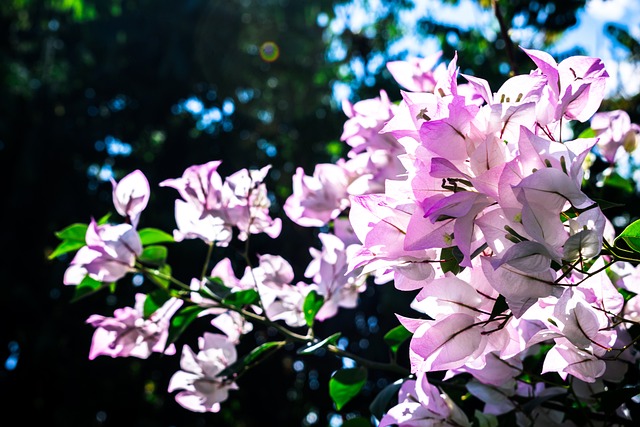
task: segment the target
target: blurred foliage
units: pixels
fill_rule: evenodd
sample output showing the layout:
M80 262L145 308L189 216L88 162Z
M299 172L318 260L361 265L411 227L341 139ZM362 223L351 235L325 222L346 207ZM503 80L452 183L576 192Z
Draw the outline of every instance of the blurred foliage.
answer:
M7 0L0 2L0 167L5 189L0 236L3 242L0 359L8 362L0 371L0 399L9 412L52 426L204 426L303 425L308 413L317 414L317 425L327 425L329 416L337 414L329 400L328 383L331 372L341 367L340 359L305 357L305 370L294 369L294 363L302 359L293 352L270 360L243 377L240 388L218 414L195 414L181 409L165 391L169 376L177 369L177 358L141 360L87 359L92 328L82 323L92 313L111 315L115 308L132 304L135 287L129 287L129 300L105 292L71 305L72 291L61 284L67 260L51 261L47 258L57 243L55 232L74 222L86 222L112 211L110 175L117 179L139 167L152 185L152 198L140 226L172 230L174 191L156 186L162 180L180 176L187 166L222 158L221 175L225 176L239 169L273 164L266 183L273 192L274 215L282 215L281 205L290 193L291 177L298 165L310 174L316 163L334 161L348 151L339 140L345 118L331 90L338 81L350 87L352 101L377 96L382 88L399 100L398 88L384 68L386 60L402 58L403 53L389 55L389 47L410 31L400 20L400 14L414 6L412 1L355 2L377 16L358 29L331 26L338 10L354 4L345 0L298 1L294 0L184 0ZM424 16L415 25L425 38L437 38L447 63L457 51L462 72L479 69L495 89L509 72L509 55L497 24L485 30L458 28ZM413 296L373 286L364 294L361 309L344 311L318 327L326 337L337 330L352 338L349 349L379 360L387 357L383 334L398 324L392 312L404 310ZM585 1L517 1L497 2L509 28L529 28L533 37L525 43L528 47L548 48L572 24ZM285 221L281 239L258 238L253 244L255 252L281 254L300 275L310 259L307 248L318 244L313 232ZM169 252L169 261L178 277L199 271L206 249L192 240ZM395 379L371 372L361 394L341 413L369 417L368 405L377 392ZM637 43L621 28L608 30L637 59ZM273 331L263 330L244 344L244 352L270 337ZM637 116L638 97L607 105L622 105ZM526 73L532 66L516 49L517 62ZM406 347L399 347L398 359L406 358ZM490 1L478 0L481 7L492 8ZM219 259L228 254L220 250L213 255ZM183 343L196 345L192 335Z

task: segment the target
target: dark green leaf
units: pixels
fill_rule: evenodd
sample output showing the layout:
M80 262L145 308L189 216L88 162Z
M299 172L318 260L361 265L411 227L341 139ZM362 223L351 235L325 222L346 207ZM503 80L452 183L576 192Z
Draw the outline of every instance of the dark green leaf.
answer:
M633 221L633 223L626 227L620 235L615 238L614 246L618 240L622 239L626 242L629 247L635 251L640 253L640 220Z
M601 400L602 410L606 413L613 413L624 403L640 393L640 386L630 386L618 389L613 389L597 393L592 396Z
M397 395L400 388L402 386L403 380L400 380L388 385L378 393L371 403L369 409L374 417L375 416L379 421L388 410L392 403L397 399Z
M314 290L311 290L307 295L304 301L303 306L303 311L305 318L306 322L309 327L313 327L314 320L316 315L322 306L324 302L324 298L320 295Z
M215 277L207 277L205 285L206 289L202 290L201 293L204 297L211 298L210 293L221 299L227 298L226 297L231 294L231 289L225 285L221 278Z
M393 353L397 353L399 348L406 340L412 336L412 333L408 330L402 325L399 325L387 332L384 336L384 340L388 346L389 346Z
M461 270L459 263L459 261L454 254L454 248L453 247L449 248L443 248L441 251L441 268L444 273L448 272L452 272L452 273L457 275Z
M221 377L230 377L243 370L247 369L265 359L281 348L286 343L283 341L276 341L274 342L267 342L255 348L248 354L241 359L229 366L217 375Z
M324 347L330 344L335 344L342 333L338 332L320 341L312 344L310 343L305 347L301 348L296 352L299 354L309 354L314 352L319 349Z
M146 274L149 279L164 289L168 289L171 281L167 278L172 276L172 270L169 264L165 264L157 269L159 275L153 274L151 271Z
M223 299L223 303L231 306L240 308L249 305L257 303L259 300L259 294L253 289L248 289L240 291L230 293Z
M138 258L139 261L145 264L148 264L156 266L160 266L165 264L168 253L167 247L156 245L144 247L142 254Z
M603 186L615 188L621 190L625 193L630 194L634 194L635 188L631 180L625 178L620 175L616 172L614 172L604 177L603 182Z
M629 301L631 299L637 295L636 293L623 288L617 288L619 294L620 293L623 297L625 302Z
M499 424L496 416L492 414L486 414L475 409L474 417L476 421L473 426L477 425L477 427L498 427Z
M162 289L158 289L154 291L147 294L143 307L143 317L148 318L170 298L170 296L166 290Z
M359 393L366 382L367 376L367 370L363 367L356 368L340 369L334 373L329 382L329 393L339 412L347 403Z
M612 208L621 207L625 207L626 205L627 204L611 202L606 200L600 199L594 199L596 198L592 199L597 203L601 210L604 210Z
M143 246L161 243L167 243L174 242L173 237L169 234L161 230L153 228L145 228L138 231Z
M71 302L75 302L79 300L97 292L104 288L108 287L111 284L100 282L92 278L87 275L75 288L74 295Z
M492 311L490 315L490 320L494 319L497 316L502 313L506 310L510 308L509 307L504 296L503 295L499 295L496 300L492 309Z
M363 417L355 417L357 418L352 418L345 421L342 425L342 427L371 427L371 422L367 419Z
M177 340L187 328L198 316L205 308L195 305L189 305L178 310L174 315L171 320L166 346L168 346L177 341Z

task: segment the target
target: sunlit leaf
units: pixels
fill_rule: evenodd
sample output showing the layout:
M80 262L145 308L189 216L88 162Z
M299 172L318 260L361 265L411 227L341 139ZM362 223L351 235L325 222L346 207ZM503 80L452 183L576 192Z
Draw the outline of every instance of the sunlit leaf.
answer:
M325 347L330 344L335 344L342 333L338 332L316 343L310 344L302 348L297 351L298 354L310 354L316 351L321 348Z
M69 225L62 230L55 233L56 236L62 240L66 240L77 241L85 242L85 236L88 228L88 224L78 223Z
M170 283L169 277L173 276L172 275L172 270L169 264L164 264L157 269L158 274L153 274L153 272L147 273L147 276L150 280L163 288L167 289L169 287Z
M578 138L585 138L587 139L596 137L596 134L593 128L587 128L578 135Z
M637 295L637 293L630 291L626 289L621 288L617 288L618 293L620 293L623 297L625 302L629 301L631 299Z
M62 230L55 233L56 237L62 240L62 241L47 258L53 259L64 254L75 251L86 245L85 237L88 226L88 224L76 223L68 226Z
M103 225L107 223L111 216L111 213L108 213L103 216L97 221L97 225Z
M142 254L138 257L138 261L142 263L156 266L160 266L165 264L168 253L167 247L156 245L144 247Z
M158 289L154 291L149 293L148 293L145 299L143 306L143 317L148 318L170 298L169 294L166 290L162 289Z
M640 220L636 220L625 228L620 235L615 238L614 244L622 238L628 246L636 252L640 252Z
M97 292L104 288L108 287L110 284L106 284L98 281L94 279L87 275L75 288L74 296L70 302L75 302L79 300Z
M259 300L259 294L253 289L248 289L240 291L231 293L223 299L223 303L231 306L240 308L249 305L257 303Z
M67 253L76 251L85 246L85 241L74 241L66 240L61 242L48 257L50 259L58 258L57 257Z
M175 241L173 237L169 234L161 230L153 228L145 228L138 231L141 241L143 246L146 246L161 243L169 243Z
M397 353L399 348L406 340L412 336L412 333L408 330L402 325L400 325L387 332L384 336L384 340L391 349L393 353Z
M324 298L320 295L314 290L311 290L307 295L304 301L303 306L303 311L306 323L309 327L313 327L314 320L316 315L322 306L324 302Z
M249 368L265 359L280 349L286 343L283 341L274 341L270 342L267 342L255 348L248 354L219 373L218 376L223 377L229 377L244 370Z
M340 369L334 373L329 382L329 393L338 411L340 410L360 392L366 382L367 376L367 370L363 367L356 368Z

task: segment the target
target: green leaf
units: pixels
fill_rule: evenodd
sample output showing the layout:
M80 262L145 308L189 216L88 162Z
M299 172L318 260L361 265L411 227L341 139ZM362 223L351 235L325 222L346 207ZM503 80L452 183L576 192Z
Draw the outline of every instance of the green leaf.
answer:
M87 224L80 223L76 223L68 226L62 230L55 233L56 236L62 240L80 241L84 243L85 241L85 236L88 228Z
M144 247L142 254L138 257L138 261L147 264L158 266L164 265L168 254L167 247L156 245Z
M160 289L155 290L155 291L148 293L145 299L143 306L143 317L148 318L170 298L169 294L166 290Z
M146 246L161 243L169 243L175 241L173 237L169 234L161 230L153 228L145 228L138 231L141 241L143 246Z
M627 204L612 202L602 199L598 199L594 198L593 200L597 203L601 210L604 210L612 208L621 207L625 207L626 205Z
M412 333L408 330L402 325L397 326L389 331L384 335L384 339L385 343L389 346L393 353L397 353L399 348L406 340L412 336Z
M490 320L492 320L497 316L502 313L506 310L510 308L509 307L504 296L500 294L497 298L496 301L493 306L492 311L490 315Z
M320 295L314 290L311 290L307 295L303 303L303 311L306 322L309 327L313 327L315 317L318 312L322 306L324 302L324 298Z
M88 224L76 223L65 227L62 231L55 232L56 237L62 240L62 241L47 258L52 259L64 254L75 251L86 245L85 237L88 226Z
M163 277L154 274L150 272L146 274L149 279L156 284L165 289L168 289L170 285L170 280L164 277L172 277L172 269L169 264L164 264L157 269L158 272L162 274Z
M479 427L498 427L499 424L496 416L492 414L486 414L479 411L475 409L474 417L477 422L473 423Z
M578 138L595 138L596 136L595 130L591 128L587 128L578 135Z
M336 409L339 411L360 392L366 382L367 376L367 370L363 367L354 368L340 369L334 373L329 382L329 393L336 406Z
M97 221L97 225L102 225L107 223L111 216L111 213L107 213Z
M341 331L334 334L316 343L310 343L305 347L300 348L297 352L297 354L310 354L321 348L322 348L330 344L335 344L341 335Z
M637 293L633 292L623 288L617 288L618 293L620 293L623 297L624 301L627 302L631 299L637 295Z
M273 354L283 346L285 345L286 341L275 341L271 342L267 342L255 348L248 354L241 359L229 366L217 375L220 377L230 377L243 370L247 369L265 359Z
M614 242L614 246L616 246L616 242L620 240L618 239L623 239L628 246L635 251L640 253L640 220L636 220L631 224L626 227L619 236L617 236Z
M223 299L223 303L235 307L240 308L249 305L254 304L258 302L260 298L258 292L253 289L249 289L230 293Z
M342 427L371 427L371 422L367 419L363 417L355 417L357 418L352 418L345 421L342 425Z
M57 257L70 252L76 251L81 248L87 244L83 241L74 241L66 240L61 242L47 258L51 260L57 258Z
M166 346L167 347L171 344L177 341L177 340L187 328L198 316L205 308L195 305L189 305L178 310L174 315L171 320Z
M103 283L96 280L87 275L75 288L74 295L70 302L75 302L79 300L97 292L104 288L108 287L111 284L107 283Z
M621 405L640 393L640 386L631 386L618 389L613 389L602 392L596 393L592 396L600 400L603 410L607 413L614 413Z
M455 257L454 247L444 248L441 251L441 268L444 273L451 272L456 275L461 272L461 268L459 264L460 261Z
M221 299L225 298L231 294L231 289L225 285L222 279L218 277L207 277L205 285L206 289L200 291L201 295L208 298L211 298L211 294L210 296L209 293L214 295Z
M370 404L369 409L374 417L375 416L379 421L388 410L392 402L395 402L394 399L397 399L397 394L404 380L400 380L388 385L380 391Z
M623 177L616 172L614 172L604 177L603 181L603 185L609 187L618 189L622 191L627 194L632 194L635 192L635 188L631 181Z

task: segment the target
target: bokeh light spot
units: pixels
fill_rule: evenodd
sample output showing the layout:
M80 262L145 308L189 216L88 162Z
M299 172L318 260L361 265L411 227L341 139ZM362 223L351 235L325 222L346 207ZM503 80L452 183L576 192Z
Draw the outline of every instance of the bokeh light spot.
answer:
M259 52L261 59L267 62L273 62L277 60L279 56L280 52L279 46L274 42L268 41L263 43L260 47Z

